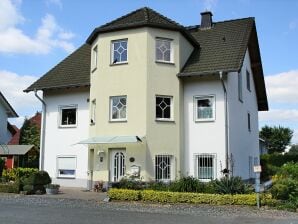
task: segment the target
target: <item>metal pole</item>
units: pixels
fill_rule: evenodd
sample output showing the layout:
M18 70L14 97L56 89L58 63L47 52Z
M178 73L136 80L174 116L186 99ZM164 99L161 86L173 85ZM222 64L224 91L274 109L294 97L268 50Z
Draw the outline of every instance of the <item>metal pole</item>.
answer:
M257 206L258 210L260 207L260 172L256 172L256 176L255 187L256 194Z

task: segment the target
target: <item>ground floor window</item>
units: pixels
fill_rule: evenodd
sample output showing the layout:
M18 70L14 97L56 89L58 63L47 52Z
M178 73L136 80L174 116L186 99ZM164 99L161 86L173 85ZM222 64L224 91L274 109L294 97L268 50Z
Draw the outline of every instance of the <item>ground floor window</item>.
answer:
M197 177L201 180L211 180L215 179L215 164L216 164L215 160L216 156L213 154L200 154L196 156Z
M57 177L62 178L75 178L76 172L76 157L74 156L58 156L57 159Z
M170 155L156 155L155 158L155 179L157 180L164 181L171 180L172 164L172 156Z

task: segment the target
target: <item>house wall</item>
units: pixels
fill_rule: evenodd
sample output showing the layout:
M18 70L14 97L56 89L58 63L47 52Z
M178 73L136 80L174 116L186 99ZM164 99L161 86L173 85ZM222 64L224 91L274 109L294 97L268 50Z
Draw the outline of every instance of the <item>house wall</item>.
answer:
M249 158L251 155L253 162L256 157L256 163L260 162L259 161L259 140L258 117L258 112L256 91L255 89L248 50L247 49L245 56L243 64L241 71L242 75L242 82L243 102L239 102L238 91L238 73L233 72L228 74L228 83L227 83L229 107L229 116L230 156L232 153L233 169L233 174L236 176L242 176L243 179L247 179L252 178L254 174L249 171L253 169L249 165ZM250 73L250 81L251 91L247 90L246 79L246 68ZM251 118L251 131L248 130L247 114L249 111Z
M88 169L88 146L75 144L80 141L88 138L89 130L89 104L87 100L89 97L89 89L78 90L57 90L49 92L45 92L43 98L47 105L46 120L46 124L44 158L45 158L44 165L44 169L48 172L51 177L53 182L62 185L60 186L79 187L87 187L87 181L88 177L87 173ZM76 156L76 175L75 179L69 179L57 178L57 156ZM63 127L59 127L59 106L65 106L67 105L77 105L77 126L72 128Z
M90 146L90 148L94 148L95 154L100 150L105 152L105 158L103 162L99 162L97 158L89 158L94 164L94 179L108 180L110 164L109 159L110 149L115 148L126 148L127 159L132 155L135 159L135 163L127 163L126 170L132 165L137 165L141 167L141 175L145 180L154 179L154 159L156 154L168 154L172 155L176 161L173 178L179 175L180 165L181 131L182 126L180 120L182 87L176 75L184 64L189 56L193 48L178 32L149 28L138 28L140 29L127 30L100 34L93 44L92 49L97 45L98 47L98 62L97 69L91 73L91 87L90 100L96 99L96 124L90 126L90 132L91 136L104 135L129 135L145 137L142 143L132 144ZM173 96L174 102L173 110L174 112L174 122L159 122L155 121L155 95L168 95ZM174 64L163 64L155 62L155 37L161 37L173 39L174 57ZM121 122L114 122L109 120L110 112L110 96L117 96L120 95L127 95L127 121ZM128 39L128 63L119 65L111 65L111 41L119 39Z
M4 143L6 144L10 140L11 136L7 128L7 115L4 107L1 103L0 101L0 143Z
M184 142L184 153L185 161L183 174L197 177L196 162L196 155L205 153L210 154L215 154L215 170L216 168L215 178L220 178L222 174L220 171L225 168L225 118L224 95L223 88L218 75L215 75L207 77L185 78L184 81ZM207 96L210 95L215 95L215 121L200 121L202 122L195 121L195 109L194 96Z

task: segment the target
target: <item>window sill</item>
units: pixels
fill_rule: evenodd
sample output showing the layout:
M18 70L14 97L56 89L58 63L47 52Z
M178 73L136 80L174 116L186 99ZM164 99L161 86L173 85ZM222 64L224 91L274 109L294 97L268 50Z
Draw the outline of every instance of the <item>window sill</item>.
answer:
M155 62L157 63L164 64L175 65L175 63L173 62L164 61L160 61L156 60Z
M61 129L68 128L77 128L77 125L59 125L59 128L63 128Z
M109 120L110 123L126 123L127 121L127 119L120 119L116 120Z
M196 123L207 122L215 122L215 119L196 119L195 121Z
M71 176L67 177L66 176L64 177L58 176L57 179L76 179L76 177L75 176Z
M96 67L92 69L91 72L92 73L94 73L97 69L97 67Z
M175 120L171 119L160 119L156 118L155 121L158 122L164 122L175 123Z
M127 65L129 63L127 62L120 62L118 63L110 64L110 66L124 65Z

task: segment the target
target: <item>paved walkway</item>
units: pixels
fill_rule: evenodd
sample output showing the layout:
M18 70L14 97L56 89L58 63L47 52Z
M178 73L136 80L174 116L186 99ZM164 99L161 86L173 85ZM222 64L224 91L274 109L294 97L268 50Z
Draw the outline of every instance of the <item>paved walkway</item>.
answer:
M80 188L62 187L60 187L59 193L56 195L47 195L49 194L41 195L34 195L37 197L47 197L51 198L68 199L76 199L85 200L102 201L107 197L107 193L99 192L94 192L85 190L87 189Z

